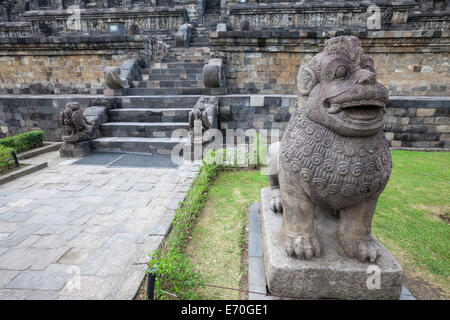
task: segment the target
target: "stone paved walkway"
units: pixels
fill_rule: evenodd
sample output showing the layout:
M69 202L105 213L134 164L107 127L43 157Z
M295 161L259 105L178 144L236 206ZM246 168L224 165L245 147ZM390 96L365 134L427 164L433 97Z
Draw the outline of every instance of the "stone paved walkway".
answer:
M198 171L198 166L184 163L177 169L133 168L108 168L101 166L71 165L69 161L60 158L58 152L52 152L26 161L29 163L47 161L50 167L0 186L0 299L133 299L145 274L147 254L157 248L168 231L179 201L183 200L190 184Z

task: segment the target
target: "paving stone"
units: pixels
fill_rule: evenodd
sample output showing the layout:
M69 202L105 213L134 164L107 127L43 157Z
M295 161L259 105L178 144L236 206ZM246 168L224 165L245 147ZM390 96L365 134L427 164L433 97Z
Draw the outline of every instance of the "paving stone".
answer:
M149 253L153 252L161 243L171 224L175 211L166 209L169 204L182 200L195 174L194 168L185 165L182 174L175 169L104 168L99 166L69 166L56 156L58 166L49 167L43 172L18 179L17 183L5 185L0 191L0 271L15 276L0 293L6 298L35 299L107 299L122 297L133 298L144 276ZM86 281L86 290L67 294L67 282L77 275ZM8 278L0 274L5 283Z
M91 298L95 297L98 291L99 291L103 284L107 279L106 277L93 276L89 276L73 275L63 288L61 292L61 296L75 296L80 297Z
M113 213L116 209L115 207L111 206L99 206L94 212L94 213L104 215L108 215Z
M10 234L7 238L0 240L0 247L5 246L11 246L16 245L23 241L24 240L29 236L36 232L43 227L43 224L32 224L28 225L22 225L14 232Z
M108 248L123 245L130 244L134 244L138 241L139 243L140 238L144 237L139 233L124 232L120 232L113 235L104 245L105 248ZM142 243L143 241L144 240L140 241Z
M139 253L136 257L134 264L146 264L148 263L150 259L149 255L152 255L160 246L164 238L164 236L151 236L144 240L143 246L139 249Z
M60 264L77 265L83 264L87 262L89 257L92 253L92 250L80 248L71 248L56 262Z
M137 207L131 212L130 217L133 219L148 219L152 214L154 210L153 207Z
M87 248L95 248L102 247L104 243L108 240L108 237L104 236L99 236L97 235L84 232L82 232L79 234L73 239L66 244L70 247Z
M45 270L43 271L23 271L8 284L5 288L10 289L24 289L47 290L60 290L65 284L67 280L71 275L66 272L49 272Z
M23 222L29 219L34 215L30 213L18 213L11 211L7 213L2 215L2 220L9 222Z
M90 299L85 297L73 296L61 295L55 300L92 300Z
M13 247L17 248L25 248L30 247L39 240L41 239L41 236L39 235L32 235L30 236L20 243L17 245Z
M7 270L0 270L0 289L2 289L16 276L20 273L19 271Z
M40 235L63 234L62 233L69 228L68 227L67 225L45 225L45 226L36 232L35 233L35 234Z
M0 290L0 300L23 300L33 291L27 290L21 290L3 289L5 290Z
M43 235L45 236L40 236L42 237L31 246L33 247L42 248L46 248L50 249L62 247L67 243L67 240L63 239L60 235Z
M121 279L116 287L116 291L111 299L125 300L129 300L134 298L145 276L145 270L148 268L144 265L132 265L123 279Z
M16 231L20 228L20 224L19 223L9 222L0 222L0 232L5 233L12 233Z
M127 267L127 266L131 264L133 256L134 256L137 250L137 244L127 244L121 243L105 250L105 258L108 263L102 265L97 274L101 276L107 275L122 274Z
M23 207L33 202L33 199L22 198L22 199L12 202L8 203L8 206L13 207Z
M36 290L35 290L32 290L30 294L25 297L25 300L55 300L57 299L59 295L59 291Z
M104 300L104 299L108 300L112 300L112 295L117 284L123 276L119 275L109 275L107 276L102 276L105 280L99 290L98 290L95 298L98 299Z
M37 201L33 201L33 203L25 206L11 207L9 210L9 212L22 213L29 213L35 210L40 205L35 202Z
M172 222L173 219L175 215L175 210L167 210L157 221L155 226L151 231L150 235L157 235L166 236L168 233L170 229Z
M68 248L66 247L60 247L62 248L49 249L45 249L44 254L41 255L33 264L30 268L30 270L40 271L46 269L50 264L54 263L60 259L68 250Z
M115 226L126 219L125 217L121 217L105 215L93 215L86 223L86 225L92 225L97 226L95 225L111 227Z

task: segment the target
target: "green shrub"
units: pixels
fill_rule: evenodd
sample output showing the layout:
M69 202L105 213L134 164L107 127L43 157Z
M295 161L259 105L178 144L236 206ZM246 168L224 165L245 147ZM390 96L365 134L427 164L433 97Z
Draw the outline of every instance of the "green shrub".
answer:
M176 214L172 224L172 229L163 247L154 253L149 264L149 268L154 268L156 277L155 290L155 299L164 299L171 298L170 294L174 294L177 298L189 300L195 298L195 290L201 281L199 275L195 270L185 253L185 247L188 242L191 230L196 218L206 201L206 194L209 187L214 180L217 174L218 168L215 164L205 164L204 162L197 177L189 189L182 205L177 208Z
M31 131L13 136L0 139L0 144L6 147L13 148L17 153L29 150L36 147L42 146L44 137L45 136L44 131L40 130Z
M0 145L0 174L6 172L13 163L14 165L14 161L11 154L14 149L9 147L6 147L2 145Z

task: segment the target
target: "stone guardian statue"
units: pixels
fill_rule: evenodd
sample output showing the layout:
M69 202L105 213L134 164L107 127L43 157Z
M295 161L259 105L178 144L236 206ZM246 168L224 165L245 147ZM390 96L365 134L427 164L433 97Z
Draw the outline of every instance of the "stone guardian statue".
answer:
M387 141L383 133L385 107L388 100L388 90L381 84L377 82L374 60L363 52L359 39L353 36L343 36L326 40L325 49L299 68L297 82L299 93L298 107L293 114L280 144L272 145L270 150L269 181L271 188L271 207L274 212L282 212L283 217L282 230L282 241L286 255L307 260L320 256L324 248L319 240L315 216L315 207L319 207L322 213L338 219L337 239L345 254L362 262L366 261L375 262L380 253L380 249L371 232L371 225L378 198L387 184L392 169L392 160Z

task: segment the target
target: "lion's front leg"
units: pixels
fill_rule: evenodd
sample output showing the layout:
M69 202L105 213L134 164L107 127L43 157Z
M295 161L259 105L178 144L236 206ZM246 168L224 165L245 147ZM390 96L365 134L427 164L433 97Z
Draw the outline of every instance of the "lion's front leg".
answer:
M271 190L271 208L274 213L278 212L282 213L283 209L280 190L279 178L279 152L280 144L281 143L277 142L270 145L269 149L268 158L268 179Z
M301 189L288 189L282 188L281 193L283 205L283 230L282 230L284 246L286 251L289 256L296 256L301 259L310 259L314 256L319 257L321 251L319 242L315 232L314 221L314 204L306 193Z
M376 259L380 254L380 250L373 238L371 231L372 220L377 202L378 196L369 199L353 207L340 210L340 217L338 235L339 240L346 254L352 258L356 258L363 263L367 259L374 263Z

